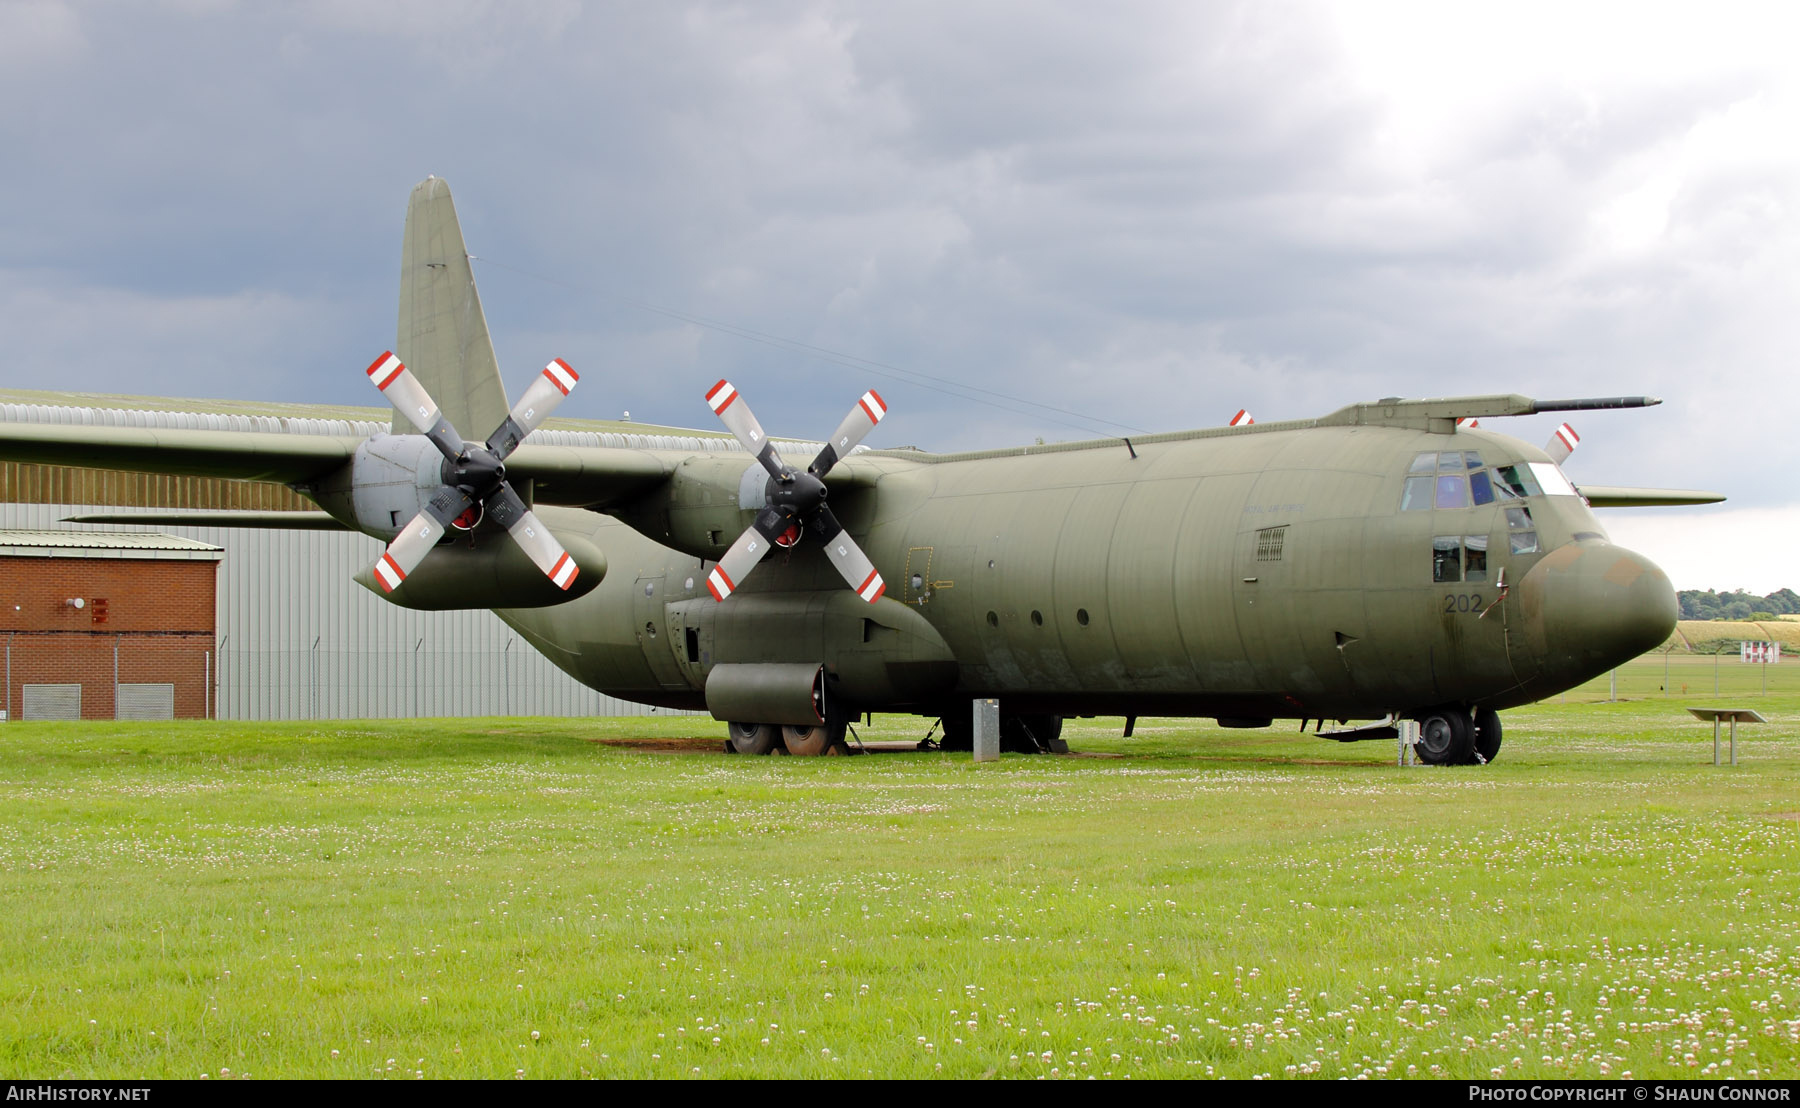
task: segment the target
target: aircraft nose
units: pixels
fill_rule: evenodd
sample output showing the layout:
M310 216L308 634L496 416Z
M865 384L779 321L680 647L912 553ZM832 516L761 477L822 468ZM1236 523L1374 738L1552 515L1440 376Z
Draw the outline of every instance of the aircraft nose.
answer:
M1544 556L1518 584L1528 642L1542 661L1543 675L1577 684L1664 644L1674 629L1678 615L1677 597L1666 574L1646 557L1603 541L1568 544Z

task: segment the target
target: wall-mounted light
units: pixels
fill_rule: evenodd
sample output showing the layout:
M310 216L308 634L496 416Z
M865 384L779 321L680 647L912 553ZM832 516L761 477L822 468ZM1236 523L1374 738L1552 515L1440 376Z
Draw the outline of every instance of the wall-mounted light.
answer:
M84 598L77 597L68 599L64 602L67 606L78 610L85 608L86 602Z

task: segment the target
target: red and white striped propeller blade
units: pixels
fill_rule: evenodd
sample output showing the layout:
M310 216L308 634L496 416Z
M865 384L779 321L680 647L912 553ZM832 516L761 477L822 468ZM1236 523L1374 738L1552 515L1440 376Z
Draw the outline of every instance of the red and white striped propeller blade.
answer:
M1255 421L1252 415L1245 409L1240 409L1232 418L1229 423L1229 426L1236 427L1254 424Z
M773 445L768 440L759 422L735 388L728 381L721 379L706 395L707 404L744 447L776 478L785 478L785 466Z
M416 514L388 546L373 567L374 576L385 592L393 593L441 539L451 521L475 504L474 500L454 487L444 486L437 491L423 510Z
M508 417L487 441L487 448L502 460L513 452L522 440L540 425L570 393L578 382L578 374L561 358L551 361L527 389L512 409Z
M463 440L442 414L434 400L395 354L389 351L377 358L367 370L367 376L396 409L434 442L446 458L454 461L463 450Z
M745 577L751 572L775 544L756 527L752 526L744 531L707 575L707 587L716 601L723 601L732 594Z
M491 517L506 530L509 536L550 580L561 589L568 591L579 572L578 565L552 533L526 505L509 484L504 482L486 501Z
M815 526L824 543L828 557L834 567L864 601L873 604L885 593L885 582L871 561L845 530L828 507L821 506L815 520Z
M862 440L887 414L886 404L875 390L869 390L858 400L808 468L816 476L822 477L839 461L848 456Z
M1545 449L1552 461L1560 465L1572 454L1579 444L1580 438L1566 421L1558 427L1546 444Z

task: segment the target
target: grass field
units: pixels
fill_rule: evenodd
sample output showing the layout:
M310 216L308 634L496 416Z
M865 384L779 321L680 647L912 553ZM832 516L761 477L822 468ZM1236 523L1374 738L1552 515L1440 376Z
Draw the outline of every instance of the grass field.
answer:
M1561 700L1507 713L1505 749L1492 767L1397 768L1391 741L1344 746L1286 731L1223 731L1195 722L1143 721L1130 741L1112 720L1072 724L1066 734L1083 757L1015 757L978 767L964 755L892 753L821 759L723 757L720 728L703 719L405 721L296 724L8 724L0 728L0 1069L7 1077L1155 1076L1800 1076L1800 665L1771 667L1766 697L1753 667L1724 663L1720 690L1773 720L1741 731L1738 768L1711 766L1711 731L1680 708L1713 701L1710 659L1673 659L1667 695L1661 658L1621 669L1617 704L1605 677ZM916 736L915 721L893 719L870 738Z

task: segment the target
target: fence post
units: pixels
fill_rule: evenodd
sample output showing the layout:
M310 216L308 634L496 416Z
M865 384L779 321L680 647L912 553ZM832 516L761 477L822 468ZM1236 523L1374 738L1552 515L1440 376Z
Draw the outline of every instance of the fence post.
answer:
M222 684L223 654L225 645L228 643L230 635L228 633L216 643L215 650L219 664L215 671L214 678L214 684L211 691L213 718L218 718L218 708L217 701L219 688Z

